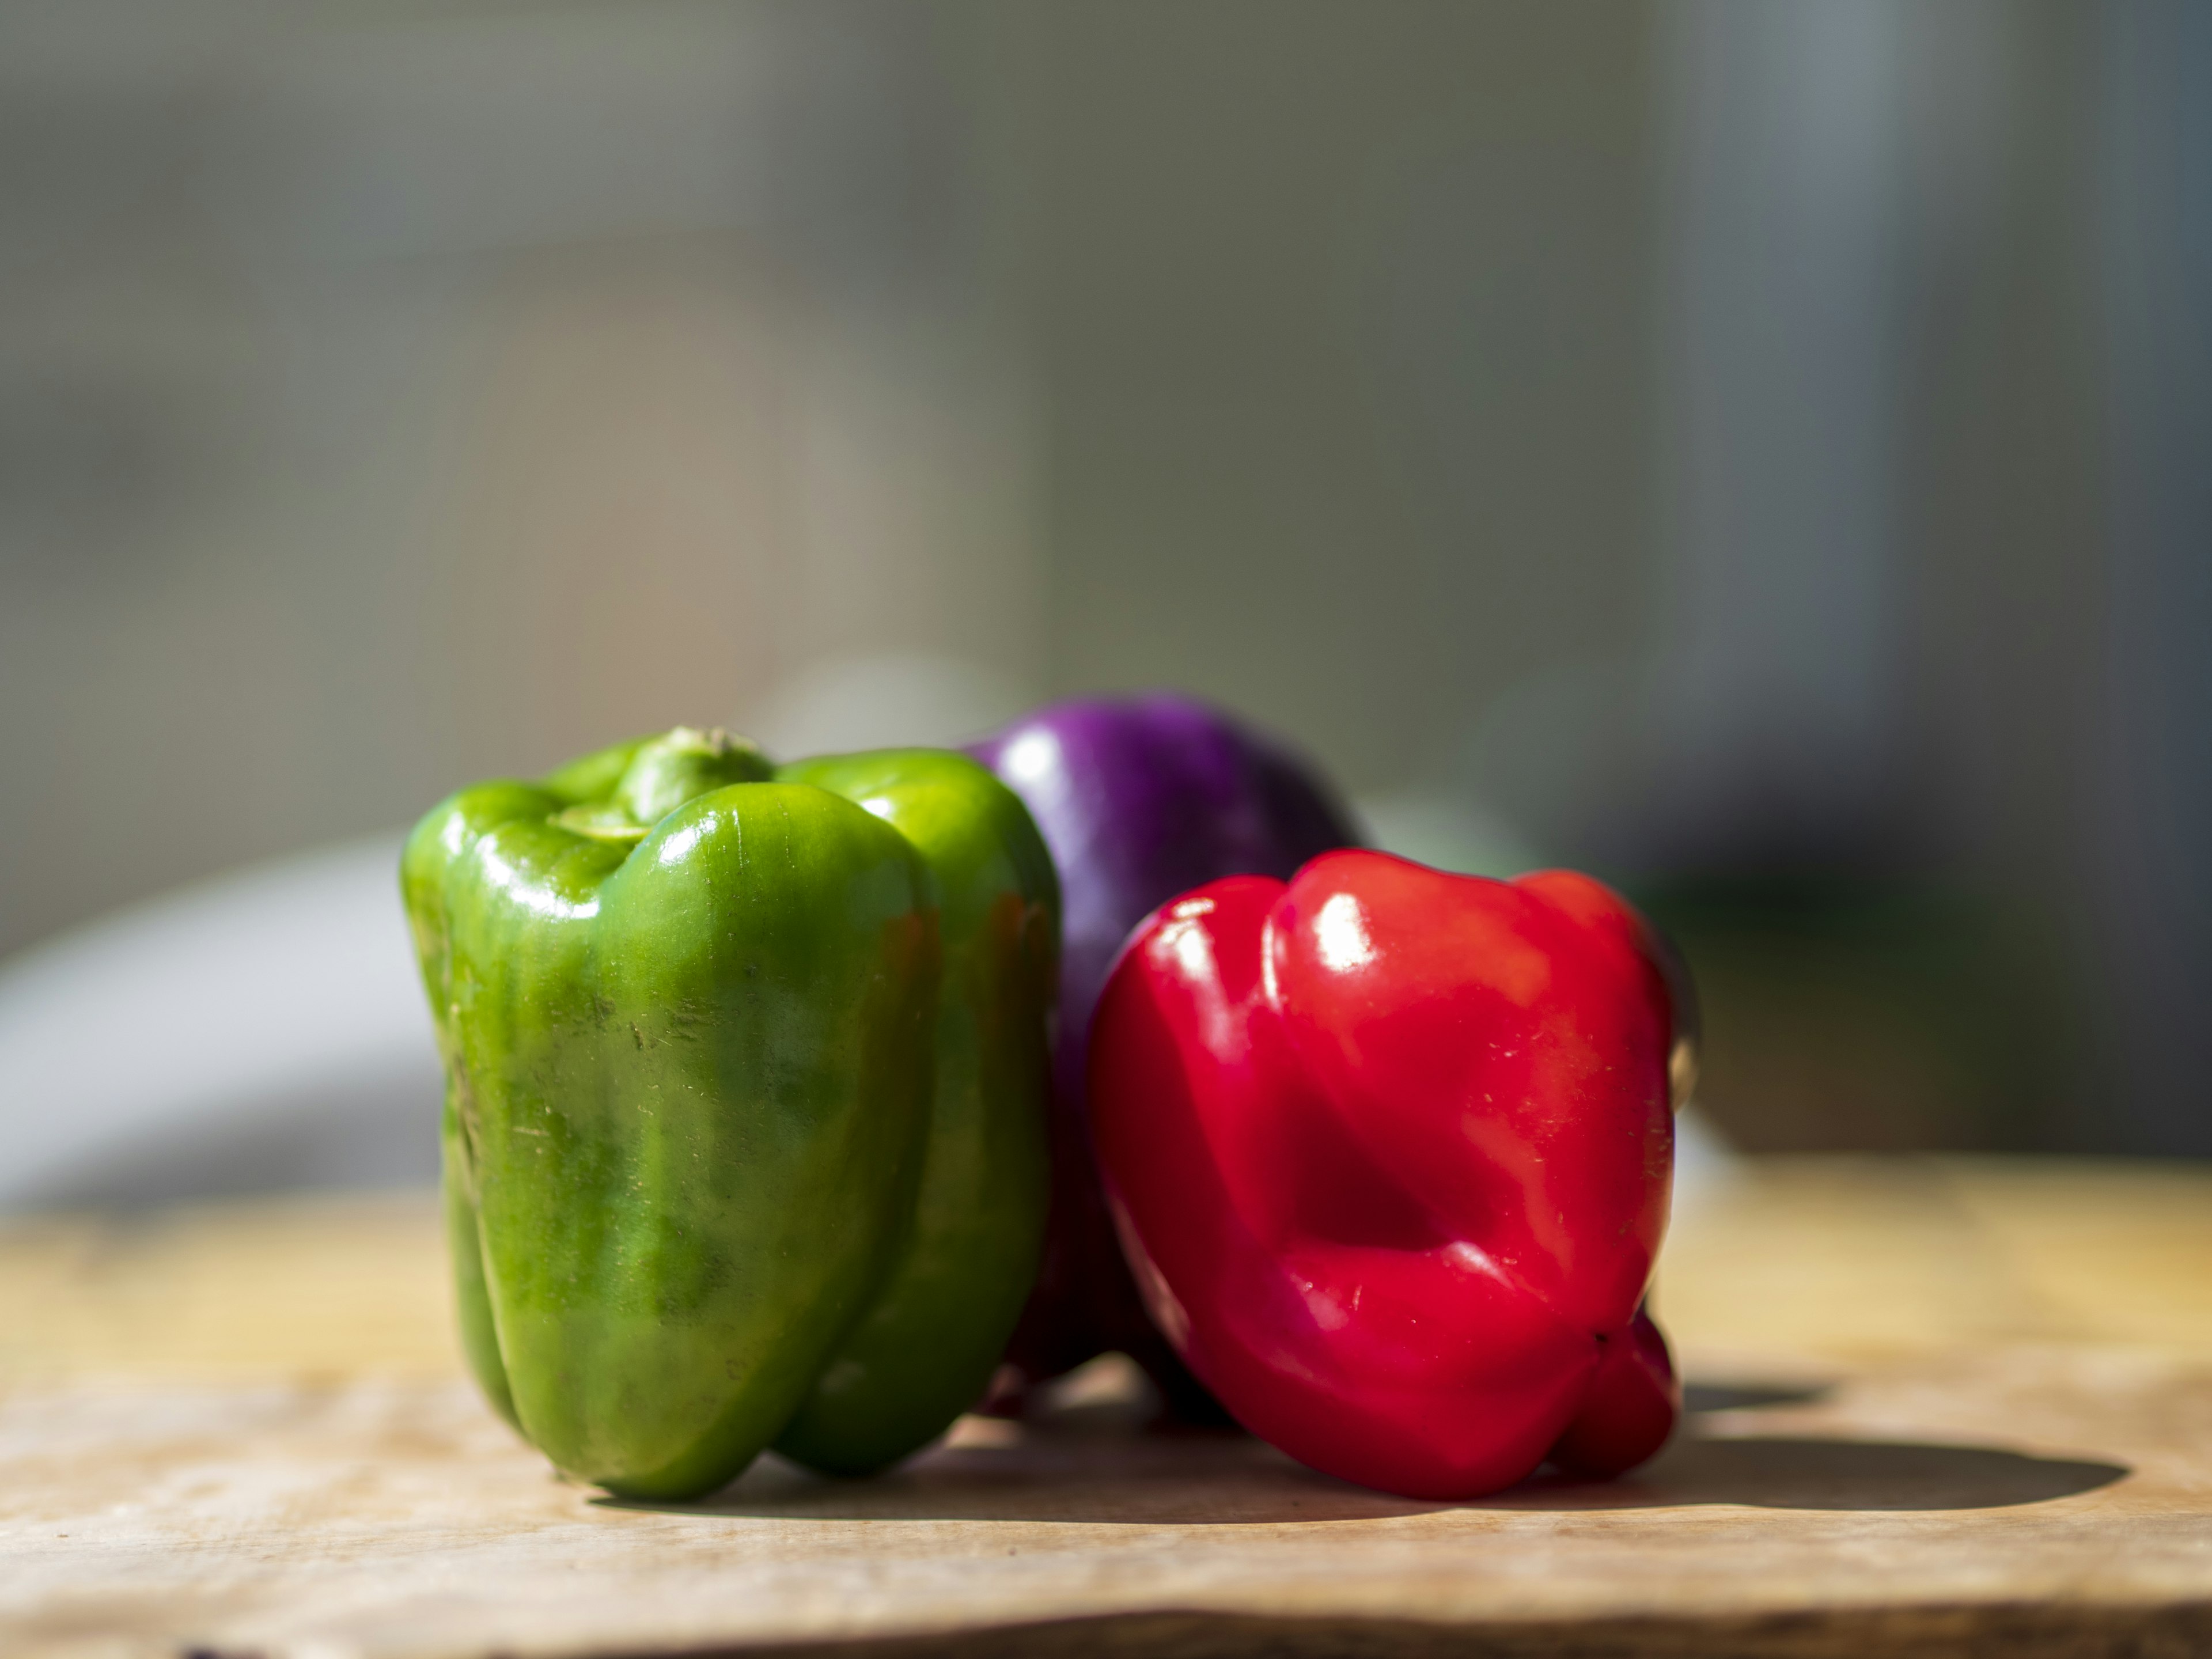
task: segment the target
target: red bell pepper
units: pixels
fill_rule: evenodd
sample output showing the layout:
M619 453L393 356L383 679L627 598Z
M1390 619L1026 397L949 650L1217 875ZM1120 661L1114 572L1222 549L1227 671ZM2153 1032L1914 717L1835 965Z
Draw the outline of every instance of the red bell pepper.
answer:
M1673 1147L1669 1062L1688 998L1661 939L1626 902L1588 877L1549 872L1507 883L1443 874L1383 854L1345 850L1314 859L1289 882L1237 876L1199 887L1139 924L1109 978L1092 1026L1090 1085L1097 1148L1122 1243L1154 1317L1188 1365L1246 1427L1316 1469L1413 1497L1458 1499L1509 1486L1548 1460L1580 1474L1614 1474L1650 1456L1671 1432L1680 1397L1662 1337L1640 1309L1668 1215Z

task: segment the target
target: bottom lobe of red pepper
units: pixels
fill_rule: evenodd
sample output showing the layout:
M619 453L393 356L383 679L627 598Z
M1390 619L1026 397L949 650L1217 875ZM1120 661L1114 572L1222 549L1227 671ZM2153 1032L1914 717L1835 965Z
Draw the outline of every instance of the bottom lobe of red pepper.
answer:
M1613 1475L1655 1453L1672 1430L1680 1401L1663 1340L1640 1306L1665 1219L1673 1141L1666 1079L1672 1012L1649 932L1623 902L1587 878L1555 873L1506 884L1447 876L1378 854L1326 854L1285 884L1255 877L1212 883L1155 914L1131 939L1092 1025L1093 1133L1123 1246L1156 1320L1186 1362L1245 1427L1317 1470L1411 1497L1459 1499L1510 1486L1548 1459L1576 1474Z

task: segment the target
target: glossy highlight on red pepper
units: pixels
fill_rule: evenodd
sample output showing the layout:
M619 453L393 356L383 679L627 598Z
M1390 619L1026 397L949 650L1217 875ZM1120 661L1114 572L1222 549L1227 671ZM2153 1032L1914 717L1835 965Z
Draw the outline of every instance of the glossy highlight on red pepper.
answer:
M1461 1499L1512 1485L1549 1459L1578 1474L1611 1475L1650 1456L1671 1431L1680 1400L1663 1341L1641 1307L1667 1218L1674 1143L1668 1067L1677 1021L1665 946L1629 905L1591 878L1555 871L1504 882L1444 874L1383 854L1346 850L1314 859L1290 882L1237 876L1204 885L1156 912L1135 932L1108 982L1093 1025L1090 1084L1097 1149L1121 1239L1153 1314L1184 1360L1245 1426L1314 1468L1411 1497Z

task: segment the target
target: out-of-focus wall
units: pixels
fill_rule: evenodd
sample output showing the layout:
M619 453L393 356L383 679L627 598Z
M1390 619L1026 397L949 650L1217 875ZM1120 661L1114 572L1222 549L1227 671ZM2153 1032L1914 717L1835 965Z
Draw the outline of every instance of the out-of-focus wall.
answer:
M1024 689L1043 677L1010 208L1018 144L995 132L997 54L948 13L878 4L249 5L206 0L0 8L0 769L9 780L9 860L0 874L0 954L102 908L266 854L403 822L471 776L534 771L585 747L658 726L730 718L814 660L890 648L953 654Z
M1055 672L1065 684L1188 684L1266 714L1310 742L1356 788L1392 786L1447 765L1476 714L1544 665L1628 652L1650 603L1647 520L1652 264L1650 15L1643 10L1534 4L1163 3L1058 8L1048 62L1051 188L1042 193L1041 362L1048 386Z

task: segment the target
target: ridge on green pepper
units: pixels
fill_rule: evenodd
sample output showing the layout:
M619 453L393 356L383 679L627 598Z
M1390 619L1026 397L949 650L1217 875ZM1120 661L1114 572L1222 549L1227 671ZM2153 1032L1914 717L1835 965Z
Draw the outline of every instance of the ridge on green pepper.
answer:
M895 750L775 765L728 733L681 727L573 761L537 783L490 782L459 791L422 820L403 853L402 884L448 1079L443 1130L446 1206L465 1353L489 1401L562 1470L629 1496L683 1498L725 1485L768 1445L826 1472L865 1474L925 1445L981 1394L1032 1281L1044 1223L1046 1038L1058 953L1058 893L1049 857L1022 803L981 766L948 750Z

